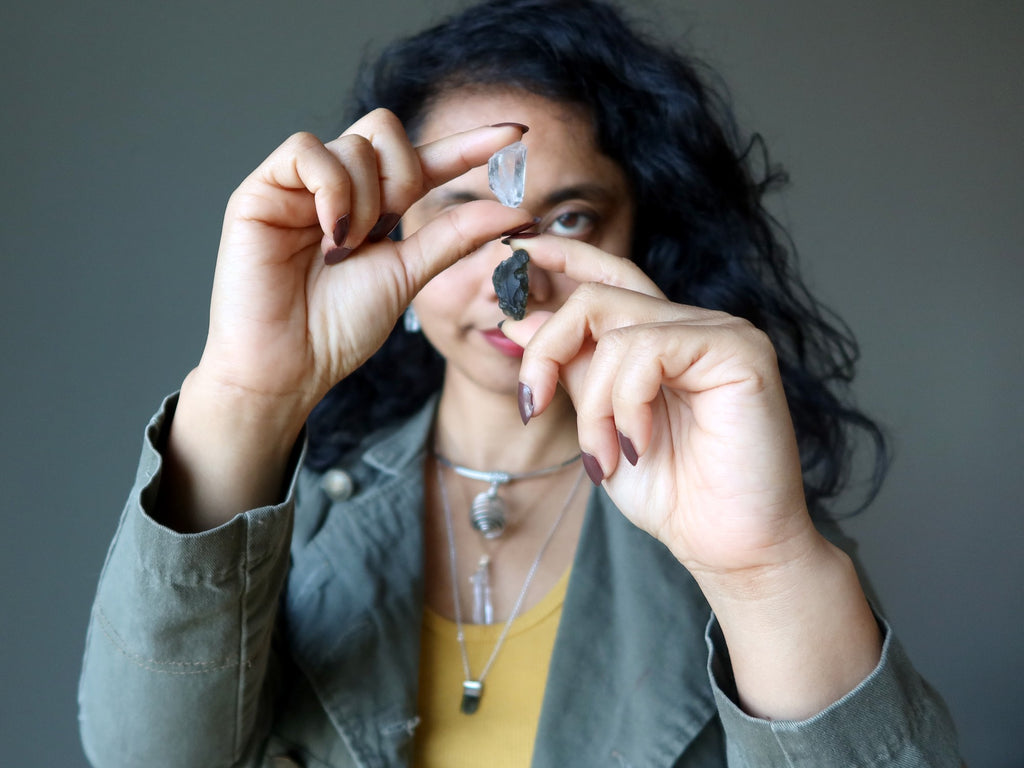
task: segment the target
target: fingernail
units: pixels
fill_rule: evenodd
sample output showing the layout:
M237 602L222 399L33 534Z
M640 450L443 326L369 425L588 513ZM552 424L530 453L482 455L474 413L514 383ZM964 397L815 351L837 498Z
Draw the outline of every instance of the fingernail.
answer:
M622 452L624 456L631 465L636 466L638 459L638 454L634 445L631 440L620 431L617 430L618 441Z
M350 223L350 214L345 214L337 219L333 231L333 239L336 246L342 246L348 234Z
M532 390L525 384L520 381L518 392L518 408L523 424L526 425L532 416L534 409Z
M502 233L502 237L509 237L520 234L524 232L540 222L540 218L536 217L531 221Z
M324 261L326 265L331 265L339 263L349 256L353 249L345 247L336 247L327 251L324 256Z
M506 321L506 319L502 319L502 320L498 322L497 327L500 331L501 330L503 325Z
M595 486L600 486L604 478L603 472L599 463L595 457L588 453L582 452L582 463L590 479Z
M503 238L500 243L507 245L511 245L511 240L530 239L539 236L543 233L533 232L521 232Z
M500 122L492 125L488 127L515 127L520 129L523 134L529 131L529 127L523 124L516 122Z
M392 213L386 213L381 215L377 222L371 230L366 239L370 242L377 242L383 240L393 231L400 221L401 215Z

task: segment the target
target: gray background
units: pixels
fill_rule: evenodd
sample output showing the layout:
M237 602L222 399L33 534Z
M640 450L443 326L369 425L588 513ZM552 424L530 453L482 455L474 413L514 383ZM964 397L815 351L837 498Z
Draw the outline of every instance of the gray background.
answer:
M90 599L133 469L145 420L200 354L223 203L237 182L290 132L306 128L326 137L337 131L353 63L368 44L414 28L451 2L404 3L393 0L86 3L44 0L6 9L0 30L2 191L0 386L3 618L0 624L0 761L6 765L81 766L74 691ZM1024 432L1021 294L1024 290L1024 5L1018 0L860 2L696 0L644 5L707 57L726 77L744 126L762 132L794 181L775 208L792 229L812 286L851 323L863 346L859 401L887 425L898 449L890 481L874 507L849 524L893 622L917 664L950 702L972 767L1024 767L1024 604L1021 437Z

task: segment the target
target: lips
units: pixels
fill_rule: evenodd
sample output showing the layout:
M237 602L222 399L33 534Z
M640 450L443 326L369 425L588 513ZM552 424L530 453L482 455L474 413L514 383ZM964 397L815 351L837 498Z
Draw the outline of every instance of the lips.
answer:
M522 357L524 351L522 347L509 339L498 329L490 329L481 333L485 340L495 348L507 356L517 358Z

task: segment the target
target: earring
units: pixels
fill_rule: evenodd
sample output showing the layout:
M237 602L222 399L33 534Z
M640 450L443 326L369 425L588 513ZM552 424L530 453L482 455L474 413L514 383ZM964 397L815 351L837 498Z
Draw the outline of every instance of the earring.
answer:
M417 333L421 331L421 325L413 307L410 304L406 309L403 315L403 322L404 330L409 333Z

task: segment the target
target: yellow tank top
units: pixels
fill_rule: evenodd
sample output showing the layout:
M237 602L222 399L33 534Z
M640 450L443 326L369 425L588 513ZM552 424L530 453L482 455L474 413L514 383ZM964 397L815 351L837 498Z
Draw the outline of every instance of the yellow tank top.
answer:
M415 732L414 768L478 768L482 765L498 768L524 768L530 764L551 655L566 593L569 573L568 569L553 589L535 607L517 617L484 682L484 690L477 713L467 715L460 712L464 674L455 622L444 618L429 609L424 611L420 662L418 708L421 721ZM503 629L504 624L463 626L471 674L476 678L486 664Z

